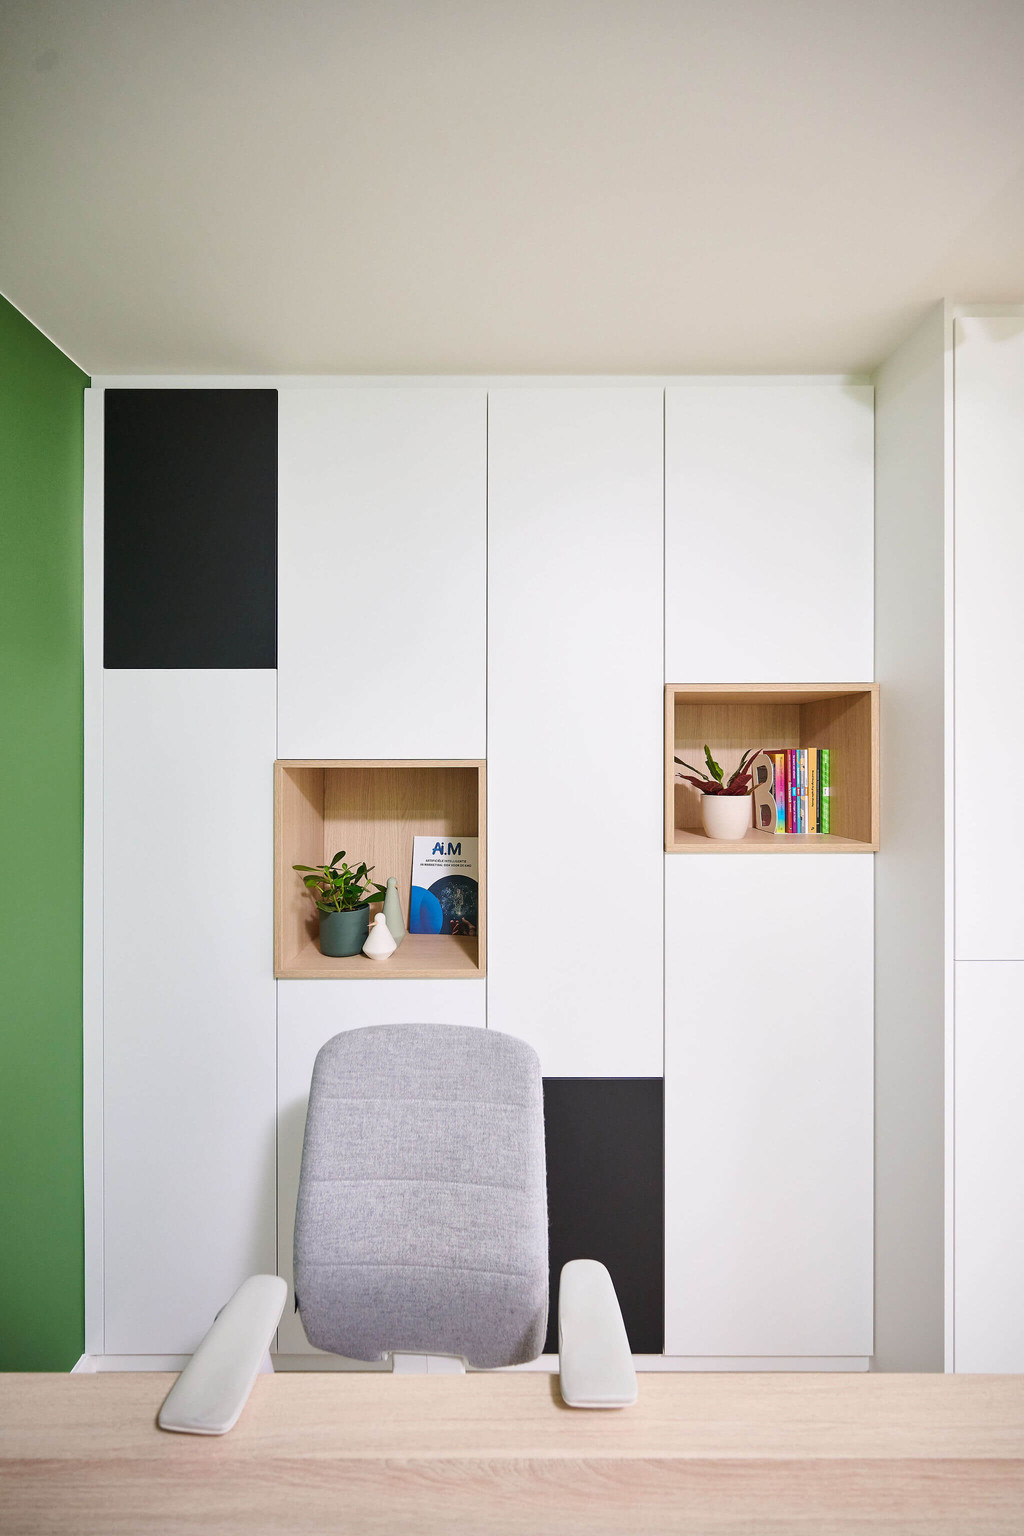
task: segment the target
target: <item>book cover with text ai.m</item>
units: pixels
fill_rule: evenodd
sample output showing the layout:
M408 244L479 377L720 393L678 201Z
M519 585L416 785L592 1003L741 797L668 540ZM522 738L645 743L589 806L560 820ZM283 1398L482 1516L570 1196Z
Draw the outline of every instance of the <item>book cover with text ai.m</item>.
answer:
M414 837L409 929L410 934L438 934L475 937L477 933L478 911L478 836L439 835Z

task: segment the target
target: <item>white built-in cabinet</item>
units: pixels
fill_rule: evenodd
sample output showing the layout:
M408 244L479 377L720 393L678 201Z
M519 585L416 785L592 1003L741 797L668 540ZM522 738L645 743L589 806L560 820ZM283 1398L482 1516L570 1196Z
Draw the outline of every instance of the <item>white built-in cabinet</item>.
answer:
M878 1168L880 1260L875 1305L908 1333L926 1316L947 1371L1024 1372L1024 866L1024 834L1017 793L1024 738L1019 700L1024 669L1024 622L1020 597L1024 536L1024 311L1008 306L1000 313L939 304L885 364L878 374L879 488L876 558L879 602L879 677L895 718L882 758L887 780L878 866L878 1026L880 1049ZM885 1324L884 1362L900 1361L897 1331ZM892 1299L903 1287L902 1311Z
M662 756L661 694L663 629L662 390L655 388L548 388L493 389L489 404L488 765L488 1023L530 1041L548 1077L661 1076L663 1023L661 900L663 861L659 785Z
M103 1185L102 1220L103 1296L102 1352L118 1356L191 1353L225 1301L248 1274L275 1269L276 1061L276 990L272 962L272 897L268 853L272 813L272 764L276 732L276 680L273 671L107 671L103 677Z
M487 395L483 388L367 387L279 391L279 466L278 757L292 759L479 759L485 756L486 637Z
M317 1049L341 1028L432 1019L508 1030L533 1044L547 1077L666 1077L666 1353L682 1357L862 1358L871 1352L872 857L760 858L666 855L663 850L663 687L668 682L868 682L872 669L872 392L832 383L447 385L280 387L278 672L104 673L104 1272L105 1352L124 1356L186 1353L245 1274L273 1268L290 1277L292 1224L309 1078ZM275 759L487 759L488 956L486 980L272 980L272 764ZM278 1335L282 1355L310 1353L290 1305ZM139 896L155 880L163 896L156 909Z
M1024 823L1016 790L1024 757L1024 718L1020 705L1024 660L1024 608L1021 601L1021 574L1024 569L1024 315L958 318L954 325L954 595L955 1033L953 1114L954 1360L957 1371L1024 1371L1024 875Z

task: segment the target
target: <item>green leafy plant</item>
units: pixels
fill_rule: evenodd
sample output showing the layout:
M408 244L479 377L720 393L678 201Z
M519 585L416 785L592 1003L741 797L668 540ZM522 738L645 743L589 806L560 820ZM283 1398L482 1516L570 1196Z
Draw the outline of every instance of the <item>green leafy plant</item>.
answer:
M326 913L351 911L384 899L386 888L366 878L374 866L367 867L364 861L354 870L344 863L345 849L335 854L330 864L317 867L294 865L293 869L303 875L303 883L319 911Z
M729 779L725 779L723 770L713 757L709 747L705 743L704 752L708 773L696 768L675 756L674 761L690 771L686 773L680 773L676 776L693 785L703 794L736 796L749 794L751 786L751 774L749 765L761 749L750 749L744 753L738 766Z

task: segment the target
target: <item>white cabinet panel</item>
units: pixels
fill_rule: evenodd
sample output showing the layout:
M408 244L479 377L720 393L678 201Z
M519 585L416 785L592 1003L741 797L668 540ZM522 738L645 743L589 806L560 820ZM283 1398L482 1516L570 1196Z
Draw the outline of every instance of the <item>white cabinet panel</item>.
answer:
M665 409L666 607L666 675L671 682L832 682L869 680L873 675L873 390L868 386L820 384L791 385L768 381L751 384L703 382L667 389Z
M955 1003L955 1279L954 1368L959 1372L1024 1372L1024 1043L1024 963L968 962L956 964Z
M872 1351L873 872L871 859L821 855L801 858L679 857L666 859L666 1354L693 1356L860 1356Z
M191 1352L234 1288L250 1273L275 1269L275 986L272 970L272 768L275 740L275 675L268 671L146 671L104 673L104 1166L105 1350L114 1354Z
M340 1031L372 1025L417 1022L485 1026L486 982L401 980L384 984L374 981L285 981L279 983L278 1078L279 1120L278 1159L279 1223L279 1272L291 1286L294 1219L309 1088L315 1058L322 1045ZM278 1350L286 1354L319 1354L308 1344L290 1292L278 1334Z
M955 330L955 685L956 954L959 959L1024 960L1024 823L1013 798L1024 752L1024 718L1018 706L1024 663L1021 580L1024 560L1024 317L957 320ZM1006 775L1008 813L993 825L991 784Z
M659 1076L662 1068L661 819L662 725L662 393L655 388L530 388L493 390L489 406L488 1024L521 1036L538 1049L544 1073L551 1076Z
M279 401L279 756L297 758L481 758L485 753L486 394L481 388L389 388L283 389Z

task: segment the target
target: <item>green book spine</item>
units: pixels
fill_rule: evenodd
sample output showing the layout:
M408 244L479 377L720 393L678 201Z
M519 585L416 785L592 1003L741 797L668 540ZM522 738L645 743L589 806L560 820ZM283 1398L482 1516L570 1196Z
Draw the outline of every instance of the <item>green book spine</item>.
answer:
M823 834L830 834L830 749L821 749L821 781L822 793L821 830Z

